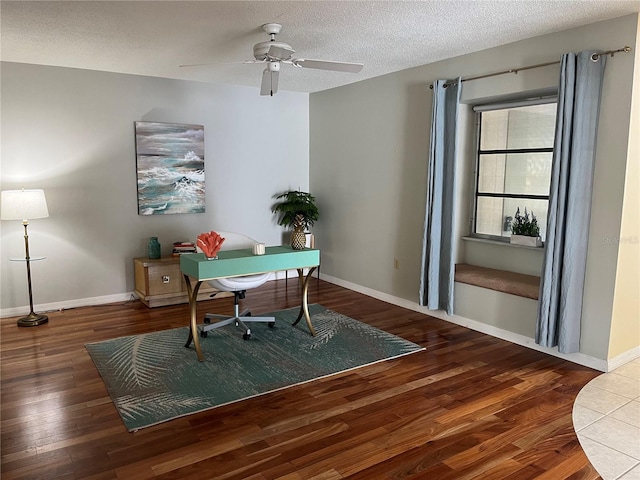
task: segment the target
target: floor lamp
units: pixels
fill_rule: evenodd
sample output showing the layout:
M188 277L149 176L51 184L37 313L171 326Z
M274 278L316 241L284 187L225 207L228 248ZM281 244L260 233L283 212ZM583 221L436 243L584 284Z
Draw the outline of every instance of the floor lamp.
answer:
M9 190L1 192L1 197L0 220L22 220L24 226L25 256L24 261L26 262L30 308L30 312L28 316L18 319L17 325L23 327L40 325L48 322L48 316L34 313L33 305L32 290L29 247L27 227L30 219L45 218L49 216L45 196L43 190Z

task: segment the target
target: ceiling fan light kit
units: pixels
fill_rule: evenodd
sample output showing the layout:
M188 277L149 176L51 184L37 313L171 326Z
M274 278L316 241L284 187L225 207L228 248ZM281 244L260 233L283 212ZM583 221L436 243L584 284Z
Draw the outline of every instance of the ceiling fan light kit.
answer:
M272 96L277 92L280 68L283 63L297 67L351 73L359 73L362 69L364 64L323 60L315 60L299 58L293 58L295 51L289 44L275 40L276 35L280 33L282 25L274 23L266 23L261 27L270 36L270 40L255 44L253 48L254 59L241 62L247 64L266 63L266 67L263 73L260 94ZM193 65L180 65L181 67L202 66L207 64L195 64Z

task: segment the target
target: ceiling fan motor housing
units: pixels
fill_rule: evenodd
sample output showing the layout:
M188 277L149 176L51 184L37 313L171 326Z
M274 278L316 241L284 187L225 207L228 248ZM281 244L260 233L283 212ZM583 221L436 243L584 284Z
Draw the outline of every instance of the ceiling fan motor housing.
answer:
M292 48L289 44L283 42L271 41L267 41L265 42L261 42L253 46L253 50L254 58L260 61L267 60L267 53L272 46L278 47L289 51L294 52ZM293 53L287 57L289 58L280 58L276 60L284 61L289 60L292 56Z

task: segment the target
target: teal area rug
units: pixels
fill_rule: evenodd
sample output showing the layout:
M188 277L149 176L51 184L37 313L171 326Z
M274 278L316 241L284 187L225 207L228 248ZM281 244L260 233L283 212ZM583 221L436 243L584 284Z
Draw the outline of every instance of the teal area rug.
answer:
M291 325L298 315L298 308L279 311L267 315L276 317L276 327L270 328L265 324L251 324L252 336L248 341L242 339L242 330L231 325L210 331L207 338L199 338L206 361L198 362L194 347L184 348L188 333L188 327L114 339L85 345L101 375L127 429L133 431L176 418L267 393L355 368L423 350L420 346L315 304L308 307L317 335L311 337L303 320L295 327Z

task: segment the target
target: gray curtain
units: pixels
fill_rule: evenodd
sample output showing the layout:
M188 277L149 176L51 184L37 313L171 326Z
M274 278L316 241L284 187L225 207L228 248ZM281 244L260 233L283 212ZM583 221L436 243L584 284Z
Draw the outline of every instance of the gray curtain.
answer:
M596 62L591 59L592 52L582 52L578 54L568 53L562 57L559 89L557 119L552 167L546 242L538 308L538 319L536 329L536 343L546 347L558 347L559 352L570 353L579 351L584 280L586 267L593 174L600 100L606 57L601 55Z
M437 80L433 86L433 106L431 130L431 148L429 157L426 207L423 242L419 304L431 310L444 310L449 314L453 314L454 262L454 219L456 190L455 171L457 128L458 106L460 98L460 79L454 80Z

